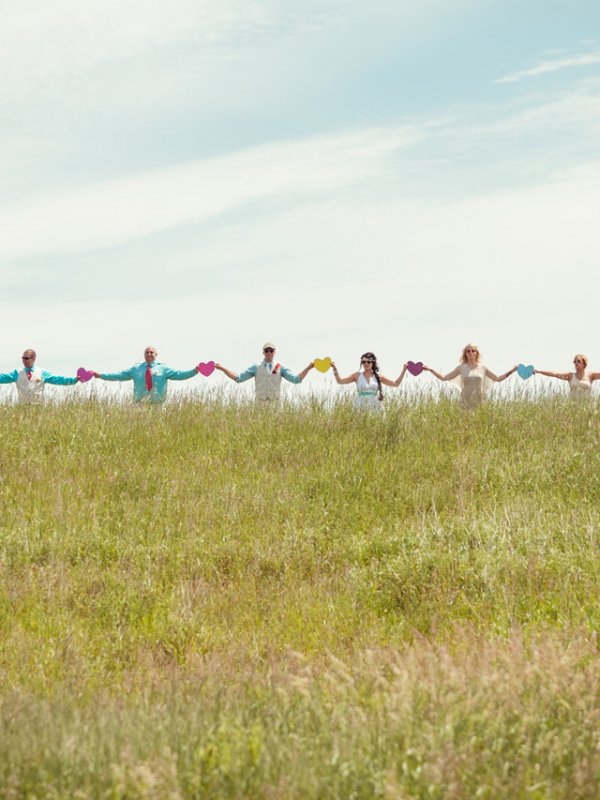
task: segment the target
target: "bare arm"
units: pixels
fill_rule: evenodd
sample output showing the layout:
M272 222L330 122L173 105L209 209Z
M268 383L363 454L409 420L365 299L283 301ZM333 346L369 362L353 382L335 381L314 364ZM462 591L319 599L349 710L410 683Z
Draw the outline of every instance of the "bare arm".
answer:
M224 367L224 366L219 363L216 363L215 366L216 369L223 372L226 376L235 381L237 380L237 374Z
M515 366L509 370L502 375L498 376L486 368L485 372L486 376L491 380L495 382L502 382L515 372L518 366Z
M308 373L314 366L314 362L312 360L298 375L298 376L302 382Z
M332 361L331 364L336 382L341 385L350 384L356 382L358 377L358 372L353 373L345 378L340 378L335 362Z
M592 373L588 373L588 377L590 381L590 382L594 382L596 380L600 379L600 372L594 372Z
M451 380L459 375L460 371L460 366L458 366L453 370L445 375L443 375L432 368L423 364L423 370L431 372L438 380L445 381Z
M540 374L545 376L559 379L564 380L570 380L572 373L558 373L554 372L535 369L535 374Z
M385 385L393 387L398 387L402 381L406 372L407 368L407 364L404 364L402 371L397 379L394 381L382 375L379 376L382 383Z

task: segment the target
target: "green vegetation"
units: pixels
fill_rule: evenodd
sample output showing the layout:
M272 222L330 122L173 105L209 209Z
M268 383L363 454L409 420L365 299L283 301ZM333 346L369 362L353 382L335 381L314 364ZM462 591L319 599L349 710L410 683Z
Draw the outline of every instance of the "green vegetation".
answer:
M327 408L318 400L296 407L270 410L213 399L158 409L80 402L42 408L0 408L0 798L182 798L535 798L600 798L600 658L596 639L600 623L600 407L546 399L490 405L470 413L426 398L391 405L383 419L357 414L343 405Z

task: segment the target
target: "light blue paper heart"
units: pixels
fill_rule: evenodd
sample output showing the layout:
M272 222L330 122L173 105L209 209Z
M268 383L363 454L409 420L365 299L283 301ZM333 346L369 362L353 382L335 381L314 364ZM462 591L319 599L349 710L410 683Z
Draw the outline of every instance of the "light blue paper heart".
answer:
M534 374L535 370L533 365L527 365L519 364L517 368L517 372L520 377L524 380L528 379Z

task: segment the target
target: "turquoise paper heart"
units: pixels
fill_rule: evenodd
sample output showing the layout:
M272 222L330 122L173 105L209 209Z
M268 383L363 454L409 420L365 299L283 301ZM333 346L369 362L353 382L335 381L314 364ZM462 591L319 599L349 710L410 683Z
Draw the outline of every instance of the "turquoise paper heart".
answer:
M527 365L519 364L517 368L517 372L520 377L525 380L529 378L534 374L535 370L533 365Z

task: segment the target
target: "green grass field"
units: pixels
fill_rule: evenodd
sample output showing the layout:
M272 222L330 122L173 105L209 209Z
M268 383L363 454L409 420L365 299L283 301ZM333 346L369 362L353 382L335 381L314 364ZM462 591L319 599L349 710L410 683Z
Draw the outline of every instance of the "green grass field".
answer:
M38 408L0 407L0 798L157 798L293 798L565 798L600 798L600 663L597 634L600 624L600 406L552 400L492 404L467 414L448 401L397 402L382 419L359 415L343 405L325 409L318 400L275 411L213 400L154 409L88 402Z

